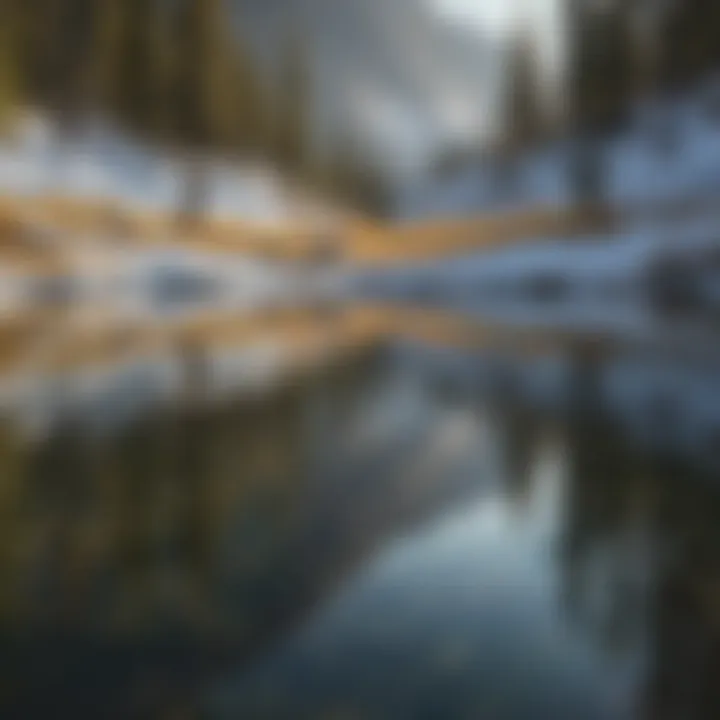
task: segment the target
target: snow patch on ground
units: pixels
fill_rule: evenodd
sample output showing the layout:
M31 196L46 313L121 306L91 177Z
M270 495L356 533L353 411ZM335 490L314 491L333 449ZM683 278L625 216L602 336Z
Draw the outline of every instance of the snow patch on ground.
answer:
M0 143L0 193L27 195L47 193L69 197L112 200L132 207L159 210L174 210L179 207L186 167L181 161L130 139L103 123L91 123L81 131L62 137L54 126L37 116L29 116L18 125L14 135ZM272 169L256 162L233 163L220 159L208 163L208 213L274 224L310 212L319 212L318 202L293 194Z
M606 194L612 203L621 208L640 203L661 202L705 195L714 192L720 183L720 119L716 110L718 85L715 80L686 98L670 103L651 103L638 107L630 125L624 134L606 143ZM567 172L572 152L572 144L563 139L528 154L517 162L514 182L503 188L498 181L499 177L490 161L470 162L443 177L409 188L402 194L398 204L398 216L408 218L477 214L482 212L516 210L539 205L566 205L573 200Z

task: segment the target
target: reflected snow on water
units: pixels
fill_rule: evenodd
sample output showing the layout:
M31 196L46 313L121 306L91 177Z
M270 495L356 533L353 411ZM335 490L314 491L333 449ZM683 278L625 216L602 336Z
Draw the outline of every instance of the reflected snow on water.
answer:
M31 717L59 706L76 715L115 708L110 717L165 716L179 711L219 718L424 717L575 718L656 718L659 707L689 718L711 718L720 707L714 684L719 637L715 585L720 577L720 471L711 448L720 431L720 374L707 359L671 346L591 341L584 336L483 332L482 342L455 344L409 337L419 325L406 322L401 332L380 334L341 357L326 344L295 374L287 353L261 344L249 353L185 346L176 357L173 383L141 363L107 394L107 376L85 372L77 384L32 385L55 419L38 431L15 406L6 405L0 426L0 462L3 468L3 533L0 657L11 681L10 705Z

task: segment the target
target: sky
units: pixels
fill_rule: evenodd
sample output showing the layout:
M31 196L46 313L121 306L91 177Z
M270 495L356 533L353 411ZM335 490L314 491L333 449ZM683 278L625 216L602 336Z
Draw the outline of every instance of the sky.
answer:
M439 16L454 22L465 23L469 26L475 26L483 31L494 32L506 32L512 25L513 17L515 13L515 3L510 0L427 0L428 4Z
M540 71L544 79L551 83L559 71L561 64L562 45L561 41L563 0L422 0L439 23L451 25L466 33L475 34L479 41L499 47L510 37L523 29L529 31L534 38L540 57ZM493 66L486 80L484 90L474 102L474 113L467 108L467 96L464 103L467 116L475 123L474 132L469 132L462 122L446 123L442 130L450 134L455 133L461 141L463 137L484 137L493 134L497 119L489 106L502 73L502 66ZM460 109L463 105L463 101L459 96L455 101ZM446 99L442 102L453 104L451 99Z
M441 20L462 25L484 35L507 36L524 24L532 29L538 40L539 48L546 63L552 66L557 64L561 50L562 18L563 6L568 0L424 0L428 6Z
M553 29L561 13L564 0L424 0L430 9L440 17L452 22L462 23L469 27L475 27L484 33L501 34L509 32L524 19L528 19L545 34Z

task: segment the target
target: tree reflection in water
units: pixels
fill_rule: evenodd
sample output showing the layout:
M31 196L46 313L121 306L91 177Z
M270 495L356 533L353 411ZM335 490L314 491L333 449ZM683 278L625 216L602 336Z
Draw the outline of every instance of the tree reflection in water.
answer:
M635 708L637 716L651 720L680 717L701 720L720 717L720 593L720 475L704 455L680 459L668 444L672 431L669 423L659 428L657 423L673 415L673 409L648 419L656 430L650 445L640 450L607 411L601 386L602 364L589 361L584 348L575 358L572 396L577 400L568 417L567 431L571 456L572 475L568 484L567 519L562 546L567 602L574 615L579 616L598 641L619 652L641 649L647 681Z
M644 718L720 718L720 482L720 476L705 457L681 457L671 449L673 426L654 427L652 444L641 446L618 419L606 395L606 358L592 345L576 344L565 351L569 366L562 393L570 402L551 408L536 401L508 365L490 363L489 382L475 382L450 394L433 373L390 361L380 350L251 397L204 398L202 355L189 352L187 393L175 405L159 407L114 430L69 421L47 437L29 440L9 416L0 425L1 498L0 507L0 653L3 702L26 718L60 707L77 715L129 717L193 706L204 682L229 664L240 666L295 625L386 538L457 503L479 486L442 465L436 473L408 462L426 448L429 429L450 401L475 416L488 416L504 497L522 511L531 503L543 443L549 432L564 437L568 467L554 549L560 577L560 614L618 663L635 664L644 679L633 713ZM666 399L654 419L673 415ZM442 390L429 401L428 388Z
M202 365L193 360L192 386L179 405L156 409L111 433L69 421L50 436L33 441L23 436L9 418L2 423L2 526L0 622L4 699L24 717L56 708L123 717L171 702L186 703L194 685L184 683L230 657L237 661L297 619L344 569L343 562L323 567L308 561L315 554L317 505L309 501L331 449L342 440L344 418L350 417L373 358L365 355L356 361L279 386L267 395L202 403ZM319 404L325 407L320 430L311 414ZM343 530L339 520L331 530Z

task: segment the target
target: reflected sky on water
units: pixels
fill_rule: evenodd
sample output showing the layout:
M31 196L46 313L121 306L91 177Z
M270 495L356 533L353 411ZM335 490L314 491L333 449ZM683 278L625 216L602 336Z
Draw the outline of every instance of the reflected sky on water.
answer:
M2 477L1 703L16 717L75 717L350 718L717 718L720 696L714 680L720 667L720 477L714 451L720 431L720 371L685 355L577 342L459 348L394 340L247 392L207 393L213 364L193 355L180 398L99 429L76 415L37 435L7 414L0 430Z

